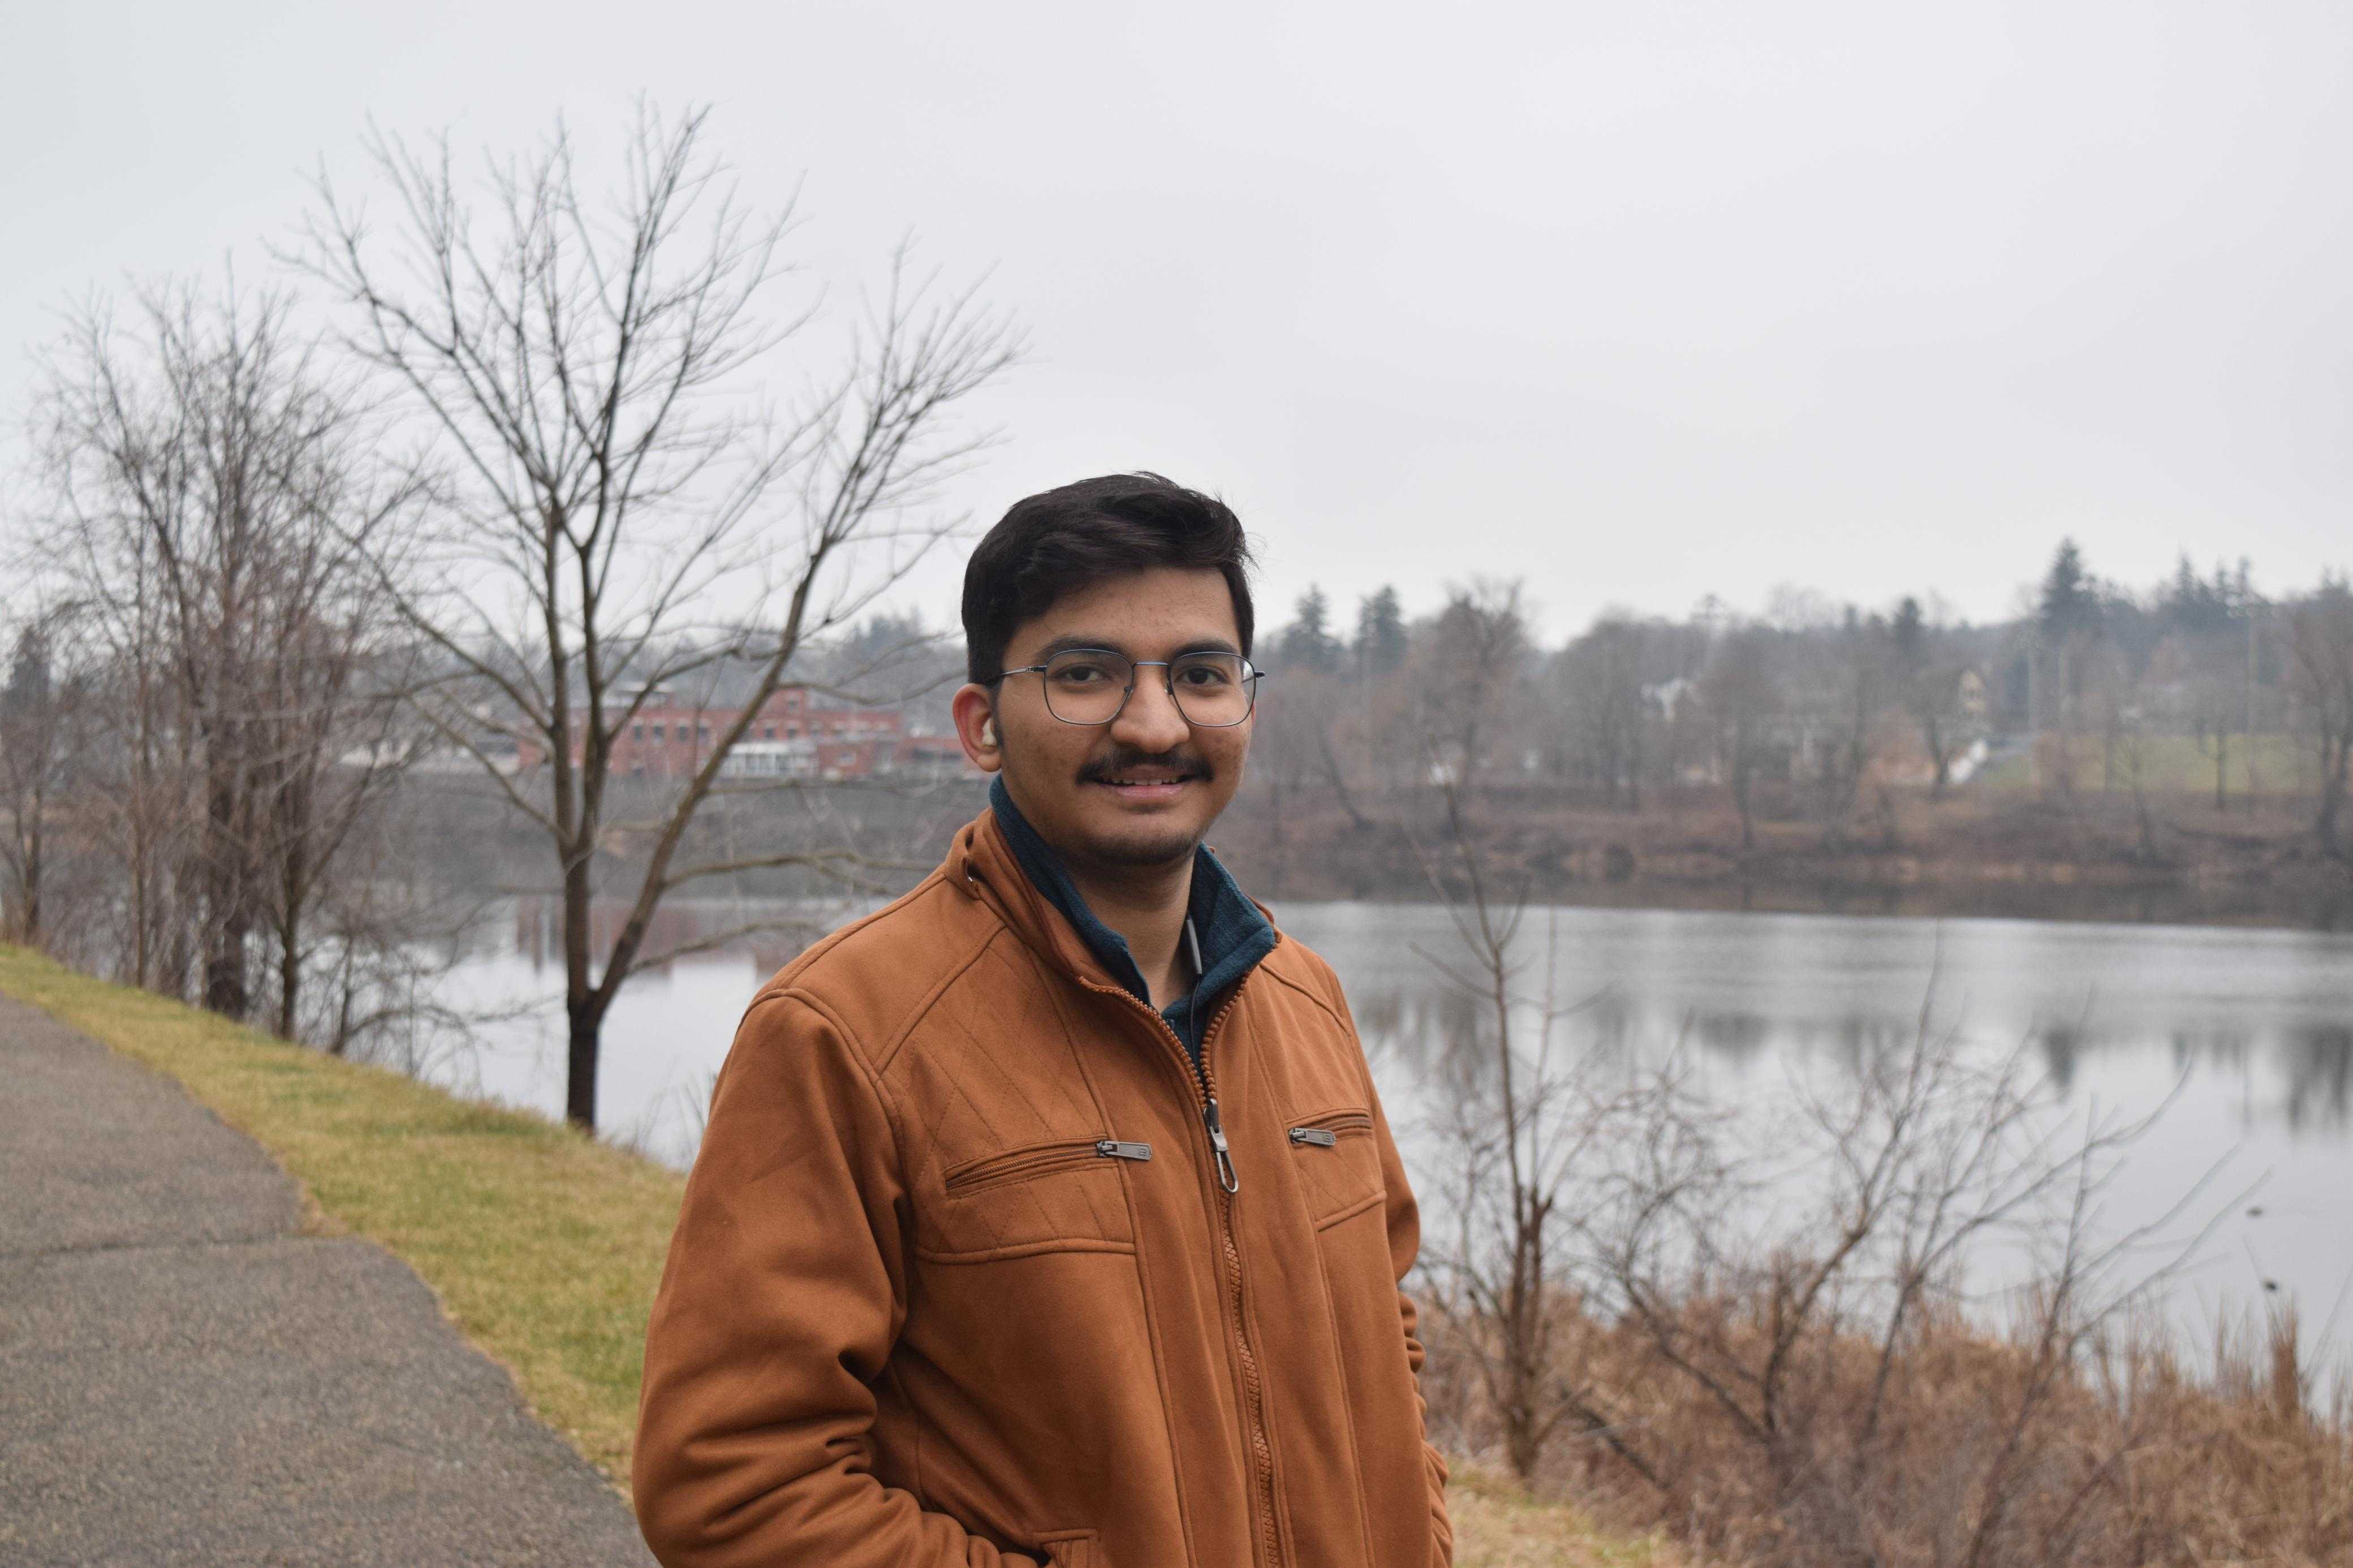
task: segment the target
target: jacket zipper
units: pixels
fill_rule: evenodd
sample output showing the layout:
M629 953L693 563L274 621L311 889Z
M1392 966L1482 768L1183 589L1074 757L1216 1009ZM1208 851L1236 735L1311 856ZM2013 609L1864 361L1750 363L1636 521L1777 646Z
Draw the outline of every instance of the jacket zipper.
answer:
M1288 1139L1295 1145L1310 1144L1328 1148L1335 1146L1339 1136L1371 1132L1370 1112L1344 1110L1325 1113L1311 1118L1306 1123L1287 1129Z
M946 1173L942 1181L945 1191L957 1192L1032 1175L1100 1157L1149 1160L1150 1144L1099 1139L1072 1141L1008 1152Z
M1226 1300L1243 1376L1245 1414L1250 1426L1255 1511L1258 1515L1260 1543L1267 1568L1282 1568L1275 1510L1271 1448L1265 1428L1263 1389L1243 1313L1241 1262L1234 1235L1233 1205L1239 1181L1219 1113L1212 1076L1208 1067L1208 1044L1239 1000L1250 977L1245 973L1203 1030L1198 1056L1194 1058L1166 1017L1124 988L1102 984L1079 974L1073 976L1083 987L1114 998L1148 1018L1157 1034L1176 1048L1181 1068L1189 1063L1198 1093L1198 1105L1217 1163L1220 1239L1228 1283Z
M1190 1060L1199 1096L1199 1107L1217 1163L1219 1230L1228 1286L1226 1300L1242 1372L1246 1416L1250 1425L1253 1489L1253 1511L1257 1514L1260 1537L1269 1568L1280 1568L1282 1560L1275 1515L1271 1448L1265 1426L1264 1394L1256 1355L1250 1345L1243 1307L1241 1260L1234 1232L1233 1205L1239 1182L1219 1118L1208 1046L1238 1002L1250 976L1245 975L1203 1030L1198 1058L1194 1059L1164 1016L1145 1005L1124 988L1109 988L1080 977L1089 988L1119 998L1150 1018L1158 1032L1175 1047L1180 1058Z

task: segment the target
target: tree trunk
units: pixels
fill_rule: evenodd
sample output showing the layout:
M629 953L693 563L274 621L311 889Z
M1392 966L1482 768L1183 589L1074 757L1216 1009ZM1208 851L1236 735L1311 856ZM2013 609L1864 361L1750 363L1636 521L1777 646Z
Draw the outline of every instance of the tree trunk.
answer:
M280 1039L294 1040L301 977L299 927L290 920L282 923L279 935L280 943L279 1006L275 1032Z
M2316 832L2322 853L2331 858L2341 857L2337 822L2348 783L2348 762L2353 762L2353 732L2337 737L2333 742L2324 740L2322 770L2319 784L2319 804L2316 822Z
M596 1131L597 1115L596 1094L602 1009L593 995L570 998L567 1006L569 1028L567 1062L566 1120L587 1132Z
M23 841L22 875L22 920L19 939L27 948L39 949L42 936L43 825L47 801L38 792L32 798L32 824Z
M250 1006L246 954L251 924L240 864L243 849L234 827L236 791L225 783L215 784L208 814L205 951L202 1003L206 1009L234 1019L244 1020Z
M1270 895L1280 898L1282 894L1285 866L1285 843L1282 820L1282 791L1280 766L1269 772L1270 795L1269 825L1270 828Z
M1336 798L1350 819L1352 830L1359 832L1368 830L1373 825L1357 807L1346 785L1343 773L1330 742L1328 726L1319 725L1317 731L1318 744L1326 773Z
M573 846L565 858L564 879L564 930L568 1037L565 1116L568 1121L593 1134L597 1126L596 1086L601 1023L605 1008L589 979L593 897L588 863L593 848Z
M205 1008L233 1019L244 1020L250 1005L246 965L246 951L250 931L242 914L215 923L205 960L203 1002Z

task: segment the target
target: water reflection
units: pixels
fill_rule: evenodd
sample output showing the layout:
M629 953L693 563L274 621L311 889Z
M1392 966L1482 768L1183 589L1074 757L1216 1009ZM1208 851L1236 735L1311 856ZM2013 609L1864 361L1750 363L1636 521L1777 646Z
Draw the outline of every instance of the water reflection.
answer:
M2274 1092L2249 1103L2275 1130L2338 1138L2353 1121L2353 937L2299 931L1563 909L1523 923L1518 961L1525 988L1541 984L1547 941L1558 1022L1582 1049L1658 1051L1688 1042L1734 1079L1773 1061L1818 1057L1850 1066L1911 1041L1924 1018L1990 1050L2029 1042L2055 1089L2073 1095L2103 1061L2110 1077L2126 1060L2168 1082L2182 1071L2260 1079ZM1450 935L1443 911L1430 907L1322 904L1279 907L1282 925L1327 956L1341 974L1369 1053L1402 1070L1420 1071L1452 1040L1472 1039L1484 1024L1480 1002L1451 989L1422 953L1442 955ZM1542 1008L1531 1001L1529 1032L1540 1023Z
M2343 1024L2311 1025L2295 1031L2287 1056L2286 1120L2291 1128L2342 1134L2348 1127L2348 1093L2353 1093L2353 1027Z
M2353 935L2294 931L1564 908L1533 912L1521 927L1522 984L1553 977L1551 1049L1609 1062L1653 1061L1681 1048L1699 1062L1704 1089L1732 1106L1818 1068L1848 1072L1912 1041L1924 1016L1990 1055L2025 1044L2057 1091L2084 1113L2138 1114L2180 1086L2180 1097L2132 1153L2113 1199L2120 1224L2162 1213L2201 1172L2225 1162L2216 1192L2265 1178L2263 1202L2217 1234L2209 1268L2194 1280L2193 1306L2211 1314L2251 1288L2257 1264L2322 1319L2353 1271L2353 1239L2340 1195L2353 1189ZM687 954L631 982L612 1013L599 1095L610 1125L680 1165L691 1158L703 1099L752 991L807 939L857 912L847 909L676 900L665 905L653 947ZM1480 1069L1492 1026L1480 1003L1449 985L1431 961L1454 952L1447 914L1437 907L1331 903L1275 906L1279 924L1324 954L1339 973L1394 1123L1409 1128L1427 1088L1446 1072ZM451 975L448 1004L497 1005L560 993L561 960L553 910L542 900L516 902ZM450 1081L552 1111L561 1107L564 1052L556 1008L502 1026ZM755 940L696 952L698 945L752 921L764 927ZM1543 1034L1535 1002L1516 1035L1531 1049Z
M2353 1189L2353 936L2316 932L1791 915L1564 910L1523 923L1522 982L1538 986L1549 967L1556 996L1588 1000L1556 1024L1566 1049L1655 1060L1679 1048L1696 1060L1700 1086L1725 1107L1754 1108L1815 1069L1850 1073L1914 1041L1924 1018L1989 1058L2023 1046L2074 1121L2129 1121L2164 1105L2164 1114L2128 1152L2101 1204L2116 1233L2162 1216L2202 1177L2210 1177L2200 1219L2252 1186L2263 1196L2227 1215L2199 1256L2171 1309L2193 1342L2274 1284L2302 1303L2311 1333L2353 1281L2353 1238L2341 1194ZM1450 1006L1440 976L1413 949L1443 950L1442 910L1330 904L1281 907L1282 924L1324 953L1339 972L1372 1048L1392 1121L1409 1124L1430 1083L1413 1066L1484 1042L1475 1004Z

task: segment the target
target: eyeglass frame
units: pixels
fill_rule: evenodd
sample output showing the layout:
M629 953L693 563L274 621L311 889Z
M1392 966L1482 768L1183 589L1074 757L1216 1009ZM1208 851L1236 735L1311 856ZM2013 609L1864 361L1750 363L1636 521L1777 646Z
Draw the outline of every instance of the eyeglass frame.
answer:
M1156 666L1164 668L1163 688L1178 713L1190 728L1232 728L1247 721L1254 715L1258 682L1271 673L1256 666L1248 657L1227 649L1198 649L1162 660L1134 660L1117 648L1080 647L1057 649L1052 658L1082 653L1107 654L1128 661L1132 671ZM1240 718L1219 724L1200 723L1190 717L1173 686L1173 665L1180 660L1206 657L1231 657L1240 661L1245 672L1240 679L1248 693L1249 705ZM1137 688L1132 673L1118 707L1106 718L1097 721L1067 720L1058 713L1041 687L1041 698L1050 715L1060 722L1080 727L1096 727L1116 722ZM1015 673L1043 673L1050 668L1051 658L1048 662L1002 670L982 684L996 685Z

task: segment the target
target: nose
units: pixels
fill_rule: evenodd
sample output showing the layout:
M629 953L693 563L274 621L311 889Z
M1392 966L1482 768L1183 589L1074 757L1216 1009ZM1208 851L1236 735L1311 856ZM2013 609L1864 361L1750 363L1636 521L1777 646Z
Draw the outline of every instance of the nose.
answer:
M1156 665L1135 669L1134 689L1111 727L1113 740L1137 751L1155 754L1172 750L1190 739L1190 728L1169 690L1166 669Z

